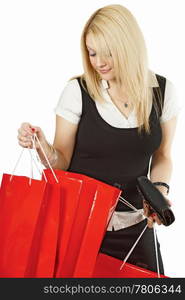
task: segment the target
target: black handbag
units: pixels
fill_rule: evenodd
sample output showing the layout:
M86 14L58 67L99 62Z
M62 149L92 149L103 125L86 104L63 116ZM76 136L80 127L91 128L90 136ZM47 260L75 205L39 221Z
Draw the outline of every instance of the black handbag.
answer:
M173 213L164 196L146 176L141 176L137 178L137 182L138 184L137 186L138 190L141 194L145 201L149 204L152 209L158 216L161 221L165 226L169 226L170 225L174 222L175 218Z

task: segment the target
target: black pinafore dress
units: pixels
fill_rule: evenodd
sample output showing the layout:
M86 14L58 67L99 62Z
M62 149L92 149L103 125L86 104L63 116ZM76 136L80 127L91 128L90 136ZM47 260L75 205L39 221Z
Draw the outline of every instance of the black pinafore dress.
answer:
M162 133L159 118L157 116L153 103L149 119L151 131L149 135L143 132L140 136L138 133L138 128L117 128L110 125L102 118L97 109L94 101L81 85L79 77L78 82L80 86L82 95L82 115L79 123L74 150L70 165L68 171L84 174L91 177L102 181L111 185L116 185L124 190L123 197L138 209L143 208L142 199L136 187L136 180L138 176L147 176L152 155L160 145L162 137ZM100 252L104 253L117 258L123 260L146 225L146 219L139 223L126 228L114 231L107 231L101 245ZM153 229L147 228L145 232L129 258L127 262L156 272L156 260L154 244ZM160 75L156 74L164 102L164 95L166 79ZM129 211L129 208L119 201L115 211ZM158 249L160 273L164 275L163 265L158 241ZM155 94L157 87L153 89Z

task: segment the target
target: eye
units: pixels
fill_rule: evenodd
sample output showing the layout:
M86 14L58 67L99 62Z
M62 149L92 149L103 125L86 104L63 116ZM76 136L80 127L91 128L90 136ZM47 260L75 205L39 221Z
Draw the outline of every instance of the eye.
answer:
M89 56L95 56L97 54L93 53L89 53Z

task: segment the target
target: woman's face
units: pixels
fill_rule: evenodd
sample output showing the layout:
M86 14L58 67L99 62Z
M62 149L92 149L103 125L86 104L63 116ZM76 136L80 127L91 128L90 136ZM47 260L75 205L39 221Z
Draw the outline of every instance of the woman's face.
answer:
M86 44L89 55L89 59L92 66L98 73L102 79L107 80L113 80L114 78L113 60L111 56L107 57L101 57L98 52L94 49L91 37L87 33L86 40Z

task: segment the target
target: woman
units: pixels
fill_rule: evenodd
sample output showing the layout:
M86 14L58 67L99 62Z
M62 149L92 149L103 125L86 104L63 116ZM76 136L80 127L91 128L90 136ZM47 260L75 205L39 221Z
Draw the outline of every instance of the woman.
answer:
M152 225L155 221L160 225L160 221L154 213L147 220L141 213L143 209L143 200L139 194L136 185L137 177L143 175L149 177L152 182L160 182L156 185L166 198L168 191L169 183L172 171L171 150L177 119L178 107L173 96L173 86L169 80L151 71L148 66L147 53L143 36L135 19L127 9L120 5L110 5L99 9L89 18L82 33L81 45L84 73L80 76L70 79L63 91L55 110L56 114L56 130L53 145L48 143L41 129L28 123L23 123L18 131L19 144L23 147L32 147L31 136L36 133L44 149L53 168L61 169L84 174L118 187L123 190L123 197L139 210L136 213L119 201L106 232L100 251L123 260L148 221L148 227L128 260L130 263L156 271L156 263ZM159 243L158 248L160 273L164 273ZM43 163L47 168L47 164L37 143L37 151ZM149 207L144 203L144 214L149 216Z

